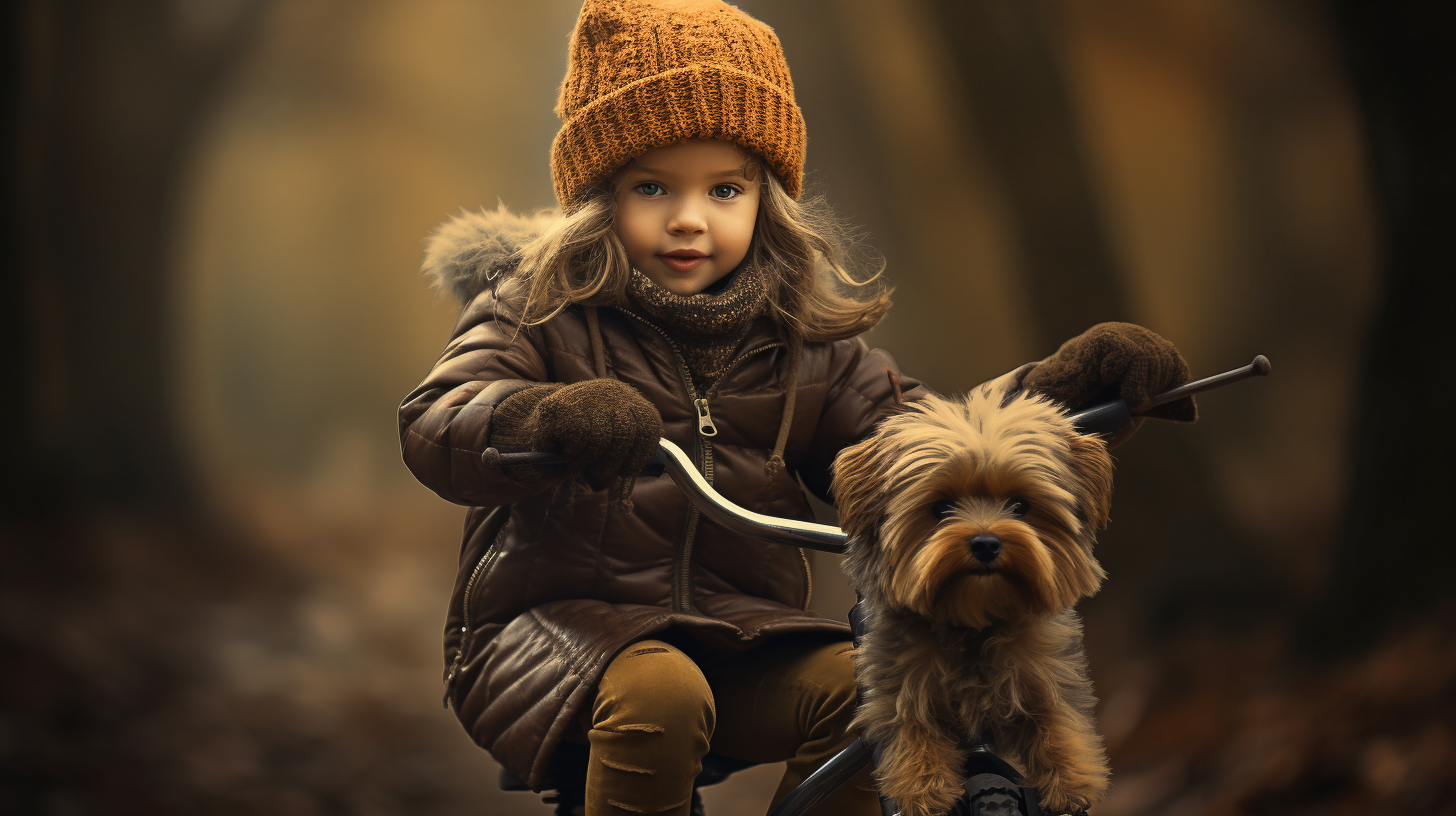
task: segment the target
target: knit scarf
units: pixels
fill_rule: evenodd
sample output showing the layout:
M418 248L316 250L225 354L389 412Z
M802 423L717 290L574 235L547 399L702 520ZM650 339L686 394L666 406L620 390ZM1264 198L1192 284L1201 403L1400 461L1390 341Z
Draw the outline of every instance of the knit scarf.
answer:
M725 371L735 350L755 318L763 312L767 291L762 272L753 264L744 264L734 273L724 289L717 293L702 292L686 297L674 294L634 269L626 292L632 304L659 325L679 347L699 394L705 394Z

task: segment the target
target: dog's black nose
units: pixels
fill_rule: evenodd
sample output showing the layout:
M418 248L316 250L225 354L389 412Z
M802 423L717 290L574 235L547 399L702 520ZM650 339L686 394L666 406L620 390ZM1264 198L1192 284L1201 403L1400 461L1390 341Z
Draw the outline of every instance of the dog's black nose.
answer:
M997 558L1001 550L1001 541L998 536L991 534L981 534L972 538L970 542L970 548L973 555L980 561L984 563L990 563Z

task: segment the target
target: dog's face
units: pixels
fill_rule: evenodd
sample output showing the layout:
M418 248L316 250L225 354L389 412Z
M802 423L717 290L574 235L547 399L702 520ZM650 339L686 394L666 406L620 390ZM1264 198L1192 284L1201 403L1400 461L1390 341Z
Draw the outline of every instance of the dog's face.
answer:
M984 387L957 402L933 397L915 403L907 412L885 419L870 438L843 451L834 463L833 489L844 530L853 537L844 565L854 587L871 602L960 626L981 628L996 620L1011 620L1060 611L1097 590L1105 574L1091 552L1096 533L1108 522L1113 465L1101 438L1078 434L1054 403L1024 394L1002 406L1003 393Z

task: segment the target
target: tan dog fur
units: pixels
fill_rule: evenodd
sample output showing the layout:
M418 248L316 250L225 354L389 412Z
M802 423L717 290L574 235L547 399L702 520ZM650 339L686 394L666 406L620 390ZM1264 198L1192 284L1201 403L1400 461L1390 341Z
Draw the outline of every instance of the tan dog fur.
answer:
M852 536L844 567L869 616L870 632L858 650L857 669L865 694L856 722L883 753L877 773L883 793L893 798L905 816L939 816L960 795L967 747L989 731L1000 754L1019 767L1040 795L1045 813L1083 810L1105 794L1109 775L1106 756L1092 716L1095 703L1074 602L1097 591L1105 574L1091 552L1097 531L1107 525L1113 466L1102 439L1078 433L1054 403L1022 393L1010 398L986 385L960 401L931 397L884 421L869 439L842 452L835 463L833 489L845 531ZM999 538L1001 550L989 563L972 556L970 540L985 533ZM1030 504L1024 515L1017 518L1017 498Z

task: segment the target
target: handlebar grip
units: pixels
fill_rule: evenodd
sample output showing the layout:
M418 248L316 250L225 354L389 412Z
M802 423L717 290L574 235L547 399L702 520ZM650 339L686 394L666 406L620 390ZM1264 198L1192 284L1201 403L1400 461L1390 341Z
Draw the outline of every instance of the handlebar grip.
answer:
M1178 386L1153 397L1148 407L1153 407L1256 376L1267 376L1273 367L1266 356L1258 355L1248 365ZM1091 407L1071 416L1071 421L1080 432L1108 436L1131 421L1133 417L1125 400L1118 399Z
M481 459L486 466L492 469L497 469L507 466L553 464L563 464L570 461L570 457L561 453L545 451L527 451L503 453L494 447L488 447L481 452Z
M1132 415L1125 400L1119 399L1101 404L1073 415L1070 419L1077 430L1083 434L1111 435L1131 421Z
M504 453L493 447L488 447L480 454L484 464L491 469L498 469L505 466L562 464L570 462L571 458L565 454L545 451L529 451ZM666 455L660 447L639 473L639 477L655 478L662 475L666 467Z

